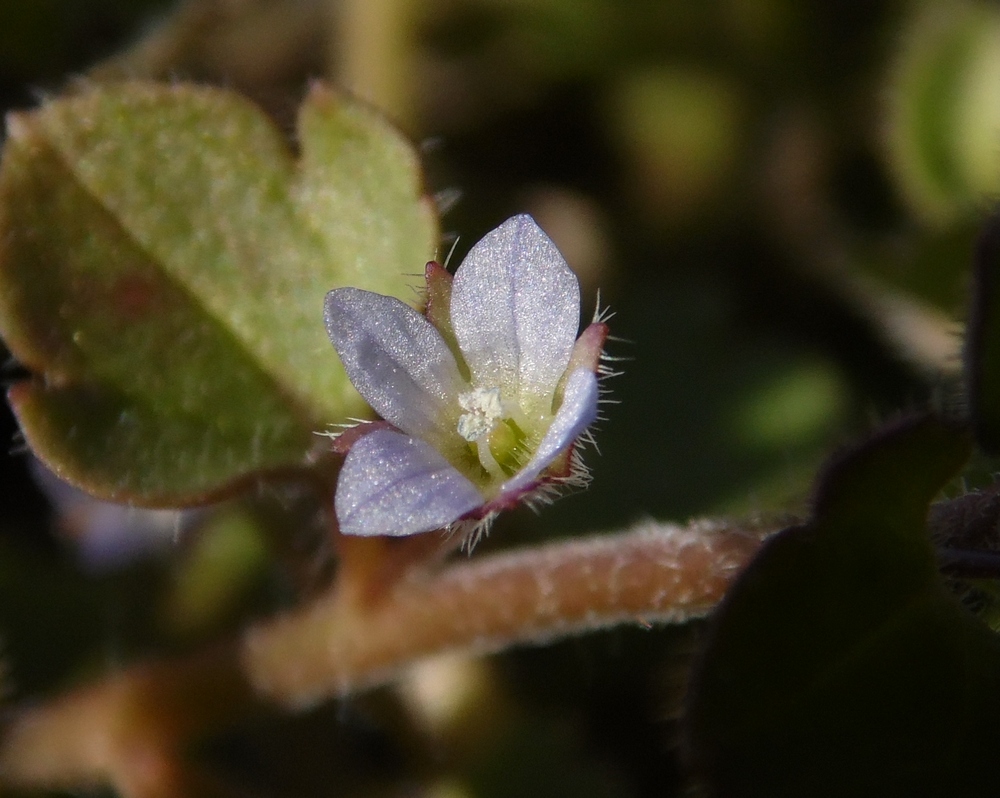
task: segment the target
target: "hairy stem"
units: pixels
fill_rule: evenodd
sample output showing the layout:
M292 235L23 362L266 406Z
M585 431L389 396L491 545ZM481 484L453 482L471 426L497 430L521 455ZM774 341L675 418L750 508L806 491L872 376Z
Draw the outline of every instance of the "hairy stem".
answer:
M405 665L445 650L464 649L484 653L624 623L677 622L706 613L719 601L740 567L748 562L759 545L760 537L742 530L702 525L691 527L649 524L624 534L595 536L461 562L434 573L415 572L399 581L376 604L362 609L342 601L336 592L309 607L250 630L245 637L244 660L248 678L260 693L280 703L299 706L383 682Z
M0 748L0 781L9 785L55 788L94 787L110 783L126 796L194 796L224 794L217 789L192 789L194 774L177 755L180 746L214 728L231 723L253 711L258 701L241 673L235 648L229 644L216 646L181 660L137 664L96 684L84 686L16 714L6 726Z
M330 4L336 32L333 49L337 62L331 65L332 78L353 93L386 112L399 123L405 126L412 116L411 59L412 15L411 0L348 0Z
M314 603L250 628L238 642L187 659L134 666L101 682L14 714L0 743L0 780L9 784L56 786L110 783L132 796L136 779L145 782L150 773L184 772L182 751L189 742L233 722L263 701L296 707L385 683L406 666L428 656L454 650L487 652L625 623L677 622L709 612L760 546L760 530L702 522L685 527L648 523L628 532L562 541L544 546L466 560L434 569L412 568L381 591L362 591L344 577Z

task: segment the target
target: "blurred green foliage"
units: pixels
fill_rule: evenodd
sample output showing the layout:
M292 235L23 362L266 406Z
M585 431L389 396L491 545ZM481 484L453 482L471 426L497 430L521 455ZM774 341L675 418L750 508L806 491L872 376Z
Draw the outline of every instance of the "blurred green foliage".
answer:
M787 530L772 538L720 607L693 686L688 713L696 759L716 791L726 796L840 796L987 795L1000 788L1000 776L990 764L990 730L1000 704L1000 639L960 607L939 578L924 520L929 501L964 463L970 450L966 435L932 420L904 423L872 440L830 469L819 486L815 514L805 526Z

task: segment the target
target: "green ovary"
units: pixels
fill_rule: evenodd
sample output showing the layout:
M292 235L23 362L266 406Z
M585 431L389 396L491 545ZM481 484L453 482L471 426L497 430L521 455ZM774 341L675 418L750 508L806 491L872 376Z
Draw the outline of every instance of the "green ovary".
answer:
M506 476L511 476L519 470L529 459L529 453L525 447L527 436L514 420L507 418L498 423L488 437L489 448L499 466Z

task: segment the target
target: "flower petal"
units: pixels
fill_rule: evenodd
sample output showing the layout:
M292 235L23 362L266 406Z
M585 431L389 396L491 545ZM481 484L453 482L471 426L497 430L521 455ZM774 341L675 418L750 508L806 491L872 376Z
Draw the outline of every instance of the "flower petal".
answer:
M572 373L566 383L563 401L552 423L528 464L502 486L500 496L507 496L519 493L531 487L543 470L582 433L596 419L598 400L598 387L596 375L587 369L579 368Z
M442 435L453 435L459 409L456 396L465 386L453 356L437 331L422 315L397 299L354 288L341 288L328 293L325 306L326 329L354 387L383 418L408 433L440 441Z
M520 215L510 219L488 234L472 248L455 275L451 303L451 315L454 333L476 384L482 387L499 387L505 396L551 400L556 385L566 369L578 330L580 307L579 282L553 243L528 215Z
M442 528L483 504L484 498L473 484L456 470L428 443L394 431L377 430L359 439L352 448L340 472L335 499L335 507L341 531L349 535L374 536L378 535L403 536Z

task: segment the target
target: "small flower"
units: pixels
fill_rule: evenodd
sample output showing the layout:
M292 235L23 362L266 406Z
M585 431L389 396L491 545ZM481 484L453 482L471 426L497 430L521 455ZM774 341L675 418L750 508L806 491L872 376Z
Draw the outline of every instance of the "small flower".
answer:
M576 340L580 311L580 285L555 246L527 214L509 220L476 243L453 278L435 262L427 265L428 300L426 317L395 298L353 288L333 289L326 298L326 328L355 388L386 421L356 426L340 436L336 447L347 451L334 502L342 533L353 535L409 535L462 524L487 524L498 511L549 492L561 485L586 483L586 473L574 448L598 414L597 371L607 327L597 320Z

